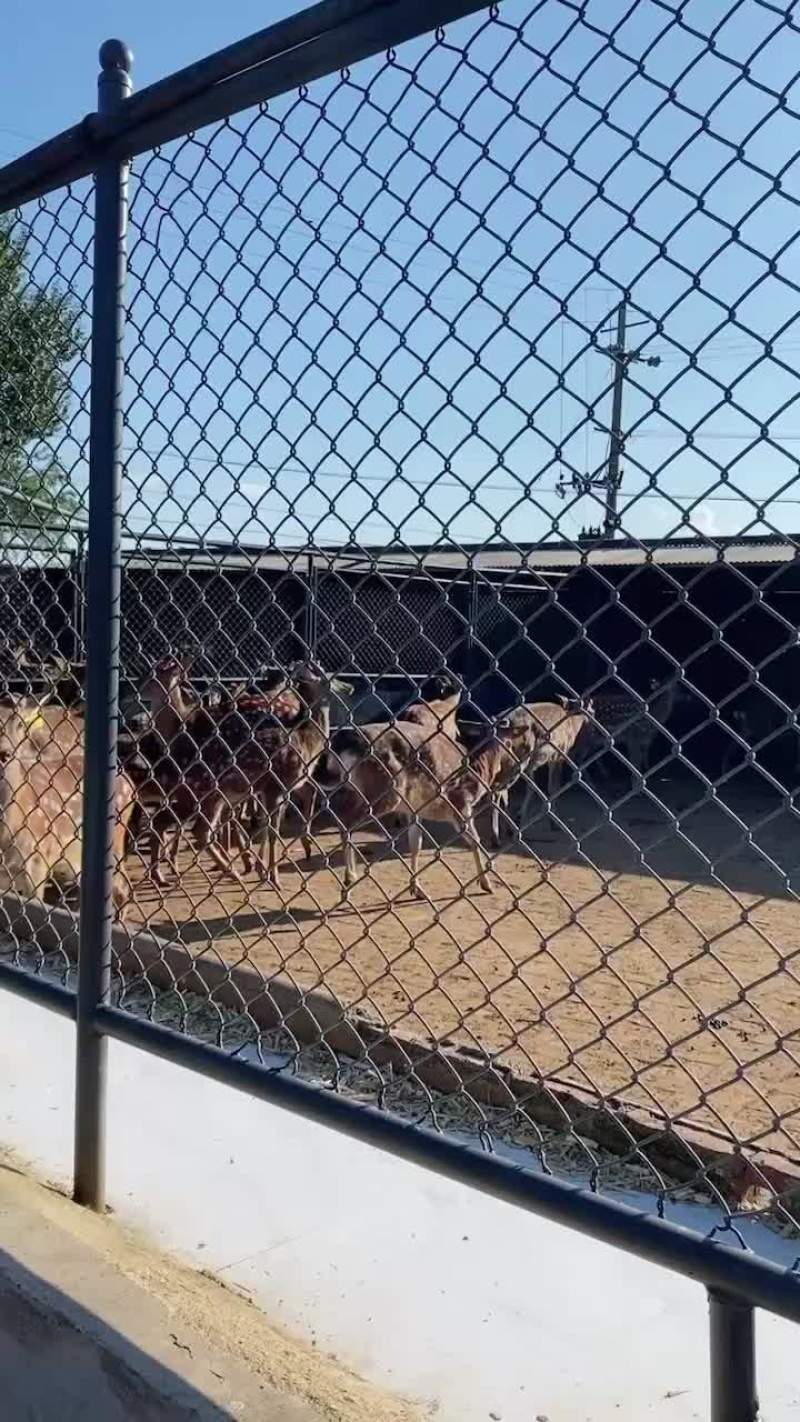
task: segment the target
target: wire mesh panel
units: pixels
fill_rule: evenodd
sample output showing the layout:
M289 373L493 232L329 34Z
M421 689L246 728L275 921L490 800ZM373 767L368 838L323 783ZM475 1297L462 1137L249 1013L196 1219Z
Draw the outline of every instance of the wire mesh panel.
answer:
M324 574L316 584L314 596L315 610L316 652L324 668L345 668L379 677L395 670L415 677L457 664L465 635L466 619L457 606L459 589L452 593L431 579L420 579L380 573L355 580L342 574Z
M798 598L796 372L796 26L790 13L750 0L719 14L648 2L579 7L514 0L357 62L343 49L334 73L135 157L131 193L124 402L123 665L138 698L119 748L126 783L124 869L133 888L116 986L123 1008L415 1122L435 1125L599 1192L643 1191L645 1210L737 1236L761 1255L796 1258L800 1000L797 964ZM82 385L74 374L74 415L58 407L80 487ZM53 270L82 251L76 237L46 237Z
M174 861L137 868L136 919L181 953L210 952L220 971L240 974L239 1005L267 991L268 1011L228 1020L219 1003L201 1009L215 1029L400 1109L526 1145L538 1162L737 1209L746 1188L786 1219L777 1183L796 1155L792 996L794 699L772 682L796 638L796 622L771 589L795 567L791 538L766 573L715 535L783 529L792 485L791 250L794 208L791 172L777 179L787 101L769 67L786 22L757 6L730 17L716 38L646 4L627 16L510 4L139 158L133 191L127 406L129 512L167 540L197 540L243 615L225 629L229 667L271 663L281 681L268 729L241 713L242 745L222 753L179 658L191 624L213 637L212 574L150 567L148 604L125 632L175 735L190 736L161 829L170 853L169 809L181 834ZM270 584L277 608L305 568L314 623L261 616L227 568L245 543L284 560ZM388 675L449 673L463 710L441 724L450 688L422 687L420 712L362 710L363 688ZM328 732L333 680L352 675L361 689L347 726ZM285 844L262 863L248 839L278 815ZM231 865L214 856L229 812ZM239 657L252 635L265 641L260 658Z
M84 182L0 217L0 734L0 874L5 910L0 963L19 963L32 953L27 901L76 897L81 853L83 734L82 714L83 648L81 639L82 551L86 526L87 484L86 461L91 263L90 184Z
M177 650L191 658L195 677L228 680L256 676L264 666L276 660L285 665L302 653L302 621L308 590L305 578L282 578L276 588L274 578L255 569L197 569L188 559L181 568L155 552L146 559L126 564L123 586L123 631L122 664L127 677L140 680L156 662Z

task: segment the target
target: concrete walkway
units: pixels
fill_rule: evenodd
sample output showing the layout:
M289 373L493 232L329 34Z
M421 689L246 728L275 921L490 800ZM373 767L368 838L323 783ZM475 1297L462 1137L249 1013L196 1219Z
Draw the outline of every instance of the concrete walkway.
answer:
M337 1364L275 1331L255 1308L237 1294L147 1248L113 1223L78 1209L57 1192L35 1182L9 1161L0 1164L0 1375L3 1395L0 1410L8 1422L129 1422L228 1422L232 1419L262 1422L365 1422L365 1418L401 1422L415 1415L402 1402L386 1399ZM241 1337L242 1349L228 1345Z

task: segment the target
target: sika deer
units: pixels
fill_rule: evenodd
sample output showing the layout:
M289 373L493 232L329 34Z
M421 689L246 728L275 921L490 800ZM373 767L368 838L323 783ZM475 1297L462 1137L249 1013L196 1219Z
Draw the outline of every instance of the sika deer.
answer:
M142 698L150 707L152 730L159 735L165 750L185 728L198 706L197 698L188 692L186 685L187 669L176 657L166 657L156 664L151 675L144 682L141 689Z
M197 792L210 793L215 769L230 762L231 756L245 744L257 726L287 722L301 714L301 703L296 694L288 689L286 673L276 672L267 691L253 689L231 697L223 697L213 710L187 695L183 681L185 672L181 663L170 657L158 664L152 677L144 684L143 693L152 706L152 727L135 743L138 751L149 764L146 773L137 775L138 806L155 812L152 823L151 874L156 884L165 882L160 866L164 834L173 831L168 861L174 873L183 826L198 813ZM241 855L246 859L247 836L226 803L218 819L228 821L231 835ZM229 862L214 848L209 851L220 866L228 867Z
M627 749L628 756L637 772L642 776L649 770L653 745L660 731L660 727L666 725L673 713L677 690L677 682L674 678L665 684L661 684L654 676L649 683L646 710L627 727L623 734L623 741Z
M84 718L71 711L54 707L26 707L23 702L14 709L0 711L0 868L6 886L27 897L40 897L47 885L56 885L61 892L78 884L81 866L84 760ZM114 837L115 862L114 901L120 913L130 897L130 887L121 869L126 827L134 803L134 789L127 775L120 773L116 778L115 801L117 820Z
M535 793L532 777L539 768L546 767L548 773L547 798L550 805L558 792L558 786L563 765L572 761L575 745L591 722L593 707L591 700L584 706L579 702L562 698L555 702L539 702L521 706L507 714L514 733L510 740L511 755L493 796L492 819L492 844L496 849L500 844L500 810L506 813L511 788L523 775L528 779L519 817L523 830L529 821L531 802Z
M653 676L649 682L644 708L637 698L629 695L615 696L601 696L597 698L597 720L606 730L613 744L626 754L633 768L633 778L646 775L649 768L653 745L662 727L666 726L674 710L678 687L675 677L665 684Z
M421 838L421 821L447 821L461 830L472 849L480 889L489 892L488 862L475 826L475 815L479 804L502 773L509 754L506 742L514 736L514 729L507 720L497 726L496 733L469 753L447 734L431 731L431 725L398 720L395 724L364 725L337 731L315 774L316 783L332 796L334 810L342 829L345 868L344 883L348 889L356 880L355 852L352 833L357 824L398 812L410 820L409 835L413 893L422 894L417 880Z
M216 862L229 871L234 867L213 841L225 810L252 796L265 811L267 823L268 864L264 866L264 843L259 847L258 862L276 889L280 889L278 846L281 824L289 799L309 781L317 761L328 745L330 733L330 693L350 694L350 686L335 677L328 677L313 663L297 665L291 672L299 713L293 724L283 725L268 718L253 729L251 738L213 772L202 766L187 775L185 790L194 798L187 806L185 793L179 807L200 819L199 844L208 848Z

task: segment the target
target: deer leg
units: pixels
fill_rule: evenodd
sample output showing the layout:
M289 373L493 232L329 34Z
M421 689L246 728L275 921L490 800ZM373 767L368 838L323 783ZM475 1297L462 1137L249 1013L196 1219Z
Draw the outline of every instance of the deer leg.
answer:
M255 859L258 874L263 879L269 877L269 841L271 816L267 815L264 824L260 828L256 842Z
M242 887L246 887L245 882L230 856L212 838L201 847L207 848L210 856L214 862L222 871L235 879Z
M262 792L252 797L251 802L254 808L252 821L253 829L251 842L254 847L254 860L256 871L261 879L267 878L269 871L268 861L270 824L274 807L267 803L264 792Z
M409 821L407 829L407 840L411 871L411 892L414 897L419 898L425 897L418 881L419 867L419 860L422 841L422 830L418 820Z
M124 867L127 846L130 838L130 825L135 810L141 808L133 799L120 813L114 832L115 863L113 885L113 899L115 910L121 922L124 918L126 909L133 896L132 886Z
M171 872L177 876L178 868L177 863L180 844L183 833L183 826L176 820L170 846L167 857Z
M248 799L246 809L248 820L249 839L252 846L256 865L259 860L259 847L264 837L265 825L263 802L260 794L252 794Z
M118 864L114 873L112 895L114 911L119 920L123 922L133 898L133 888L122 864Z
M248 848L246 852L248 862L251 868L255 865L257 858L257 838L259 827L259 801L257 796L251 794L242 810L240 821L247 837ZM245 826L245 817L248 822Z
M250 850L251 842L238 815L232 815L230 823L230 851L235 846L242 861L244 873L249 873L253 867L253 862Z
M278 848L274 814L269 817L266 830L266 868L268 881L275 886L275 879L277 868Z
M227 801L223 814L224 850L232 860L234 848L241 859L244 874L250 872L253 867L253 859L250 851L251 839L245 826L245 815L251 803L249 797L240 804L232 805Z
M132 898L131 885L122 871L118 871L114 878L113 893L113 902L115 914L119 921L123 923Z
M134 801L130 813L125 824L124 841L122 857L126 858L132 853L137 839L141 834L144 825L145 815L145 808L139 801Z
M489 862L480 840L475 824L473 805L463 811L463 834L472 847L479 887L484 892L491 892L492 886L488 876Z
M223 872L232 876L240 884L244 887L244 881L235 866L231 857L216 841L216 836L227 802L224 796L218 791L213 791L204 798L199 808L200 828L198 835L199 850L207 849L213 861Z
M561 781L562 762L560 757L553 757L548 764L547 771L548 822L553 825L555 817L553 813L553 803L557 797L560 789Z
M317 811L317 788L312 781L303 781L302 785L295 786L293 798L303 828L299 839L308 863L314 852L314 841L311 837L311 824Z
M280 833L283 815L283 806L281 803L270 815L268 825L268 843L269 847L268 868L268 879L277 892L281 891L281 885L279 865L280 855L278 851L283 849Z
M523 787L523 793L518 816L520 837L524 840L529 829L531 808L532 803L535 793L535 787L532 780L533 771L529 769L521 778Z
M165 846L164 841L166 830L174 826L176 817L171 809L166 808L154 814L151 823L150 868L150 877L155 884L162 886L169 882L161 867L161 862Z
M316 788L312 781L308 780L297 790L296 799L302 819L305 832L301 837L301 841L307 862L311 859L314 848L314 843L310 833L316 810L316 803L317 795Z
M354 885L358 878L355 847L351 833L342 828L342 842L344 861L344 885L347 890Z
M500 816L501 808L505 816L508 812L509 789L496 791L492 798L491 809L491 845L497 851L501 844Z
M629 739L627 747L628 756L632 766L631 781L631 789L635 786L638 778L644 775L643 764L645 759L643 742L640 735L634 734Z

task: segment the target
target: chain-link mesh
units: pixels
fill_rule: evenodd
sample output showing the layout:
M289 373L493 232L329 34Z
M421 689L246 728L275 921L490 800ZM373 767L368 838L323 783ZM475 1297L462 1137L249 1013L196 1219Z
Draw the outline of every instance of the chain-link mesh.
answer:
M15 217L0 217L0 730L0 881L4 895L21 896L27 905L53 890L61 897L75 896L80 868L82 806L83 568L87 515L86 453L88 436L89 344L91 285L91 185L85 181L26 208ZM36 915L11 911L11 936L4 939L0 960L17 956Z
M792 1235L800 1160L798 1134L798 625L796 296L795 24L789 11L754 0L727 7L510 2L138 158L133 166L126 350L122 653L128 723L120 752L125 874L134 888L116 966L122 1005L415 1120L474 1136L521 1161L610 1189L650 1191L663 1213L690 1199L770 1253L746 1215ZM82 665L80 508L52 550L26 534L0 576L3 638ZM31 290L67 286L80 307L92 281L82 195L67 194L19 217ZM67 366L71 399L41 439L82 500L86 482L86 347ZM13 453L26 469L32 434Z

